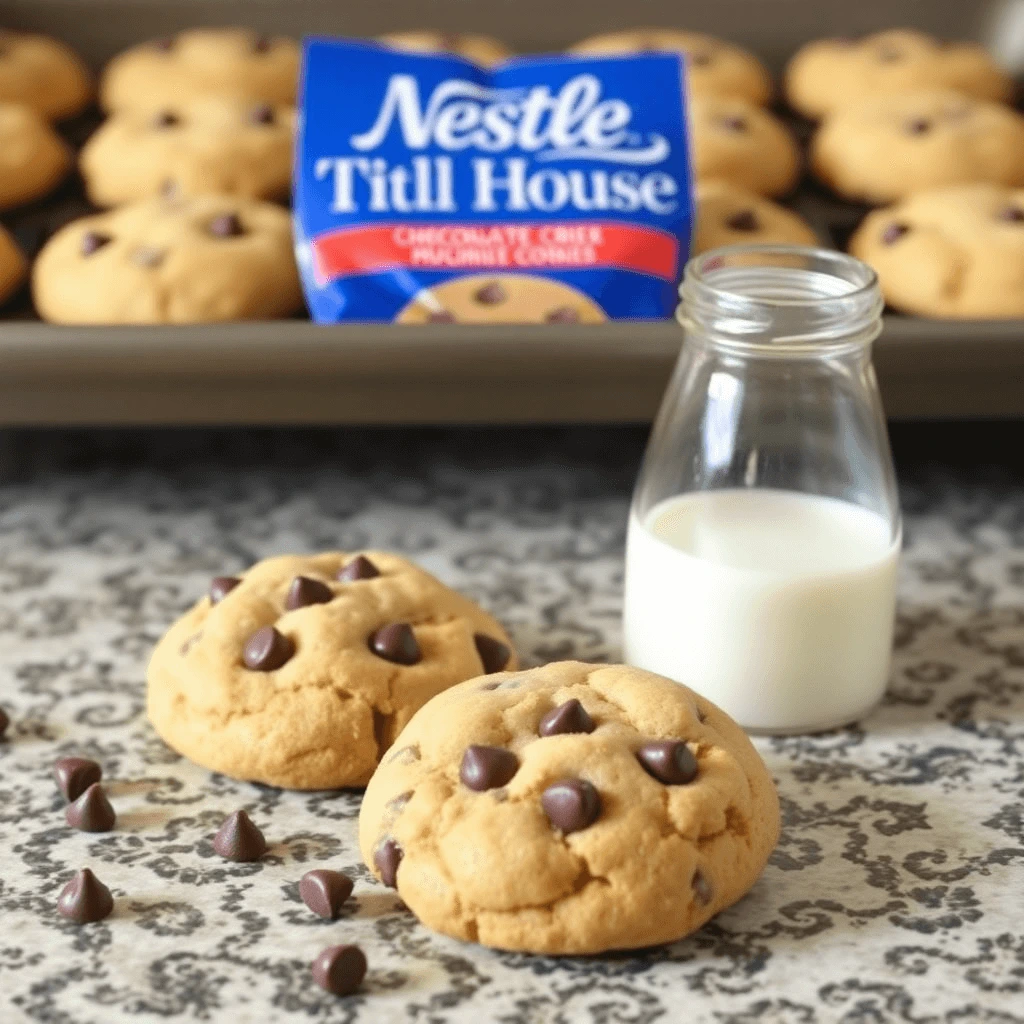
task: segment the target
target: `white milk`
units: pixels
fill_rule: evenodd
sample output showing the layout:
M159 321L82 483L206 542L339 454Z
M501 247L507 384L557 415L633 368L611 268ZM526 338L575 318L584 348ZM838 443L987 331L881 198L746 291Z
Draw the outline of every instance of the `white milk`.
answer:
M840 500L778 490L733 489L685 494L657 504L642 523L632 517L628 533L625 587L624 643L626 662L683 682L724 709L746 729L770 732L808 731L849 723L865 713L881 698L887 682L893 633L899 539L892 540L888 523L873 512Z

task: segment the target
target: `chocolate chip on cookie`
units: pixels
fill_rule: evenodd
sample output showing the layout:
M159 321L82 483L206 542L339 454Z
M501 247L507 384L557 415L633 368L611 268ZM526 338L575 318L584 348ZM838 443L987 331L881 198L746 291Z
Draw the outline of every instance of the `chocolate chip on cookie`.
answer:
M133 249L130 254L130 258L131 262L138 266L150 269L158 268L164 261L167 255L164 249L151 246L138 246Z
M220 215L212 219L209 225L210 234L216 237L224 238L244 235L245 231L240 219L236 213L229 213Z
M505 668L511 657L511 650L509 646L498 640L485 634L477 633L474 636L474 644L482 662L486 674L498 672Z
M997 216L999 220L1011 223L1020 223L1024 222L1024 208L1017 206L1007 206L1000 210Z
M291 610L315 604L326 603L332 600L334 596L333 591L321 581L300 575L293 580L289 588L285 603L286 609Z
M161 53L168 53L172 51L175 45L175 37L171 36L167 36L152 41L149 46Z
M82 237L80 251L83 256L88 256L93 254L111 242L113 239L111 235L95 231L88 231Z
M688 784L696 778L698 770L697 760L685 742L679 741L653 741L645 744L638 749L636 756L644 770L655 779L667 785L675 785Z
M381 575L380 571L371 560L362 555L358 555L351 560L338 572L336 577L339 581L350 582L375 578Z
M245 666L254 671L273 671L284 665L295 653L294 643L286 636L279 632L275 627L269 625L260 628L249 637L243 648L243 659Z
M165 110L154 116L152 123L155 128L162 129L166 129L179 126L182 122L181 117L173 111Z
M495 281L489 283L482 287L476 292L475 297L476 301L484 305L496 305L503 302L507 299L507 293L500 283Z
M427 320L431 323L441 323L448 324L457 322L455 316L451 312L444 310L432 311L428 314Z
M273 40L269 37L265 35L258 35L253 42L253 52L257 54L266 54L273 48Z
M907 225L900 223L893 223L886 226L881 235L882 242L886 245L893 245L908 233L910 229Z
M569 306L561 306L552 311L547 314L546 319L547 323L564 324L574 324L580 322L580 315L577 310Z
M500 747L472 745L466 749L460 767L460 780L470 789L480 792L505 786L515 775L519 767L519 760L513 752Z
M269 125L275 123L276 117L274 108L269 104L260 104L250 110L249 119L252 123L260 125Z
M931 130L932 124L928 119L920 118L915 118L906 123L906 132L911 135L922 135L926 134Z
M573 698L548 712L541 718L538 728L539 735L546 737L563 734L584 733L592 733L596 727L595 723L578 699Z
M397 888L397 873L403 857L402 847L392 838L385 838L377 847L373 856L373 862L380 874L382 883L392 888Z
M713 891L710 884L702 873L698 871L695 873L691 882L691 886L697 899L703 904L706 905L710 903L713 895Z
M722 127L731 132L738 133L746 132L748 128L748 123L744 118L737 116L731 116L722 119L720 123Z
M732 215L726 221L726 226L732 230L746 232L753 232L759 230L760 224L756 215L752 210L743 210Z
M550 786L543 792L541 802L544 811L553 826L565 834L576 832L586 828L593 824L600 816L602 807L600 797L596 789L590 782L580 779L564 779Z
M412 627L407 623L391 623L375 631L370 638L369 645L372 651L383 659L402 665L413 665L421 660L421 652Z
M209 597L212 604L217 604L229 593L242 582L240 578L232 576L219 576L212 579L209 591Z

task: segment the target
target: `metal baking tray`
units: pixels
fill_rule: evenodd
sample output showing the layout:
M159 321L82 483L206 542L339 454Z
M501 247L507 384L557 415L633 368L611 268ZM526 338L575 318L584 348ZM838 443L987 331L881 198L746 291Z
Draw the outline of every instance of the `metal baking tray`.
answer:
M359 423L641 421L652 417L682 341L675 322L529 327L347 325L323 328L302 320L187 327L68 328L41 324L25 294L0 317L0 425L33 424ZM346 0L0 0L0 26L49 32L68 41L96 68L116 52L136 42L198 25L247 25L264 32L364 35L420 27L493 33L523 52L558 49L590 33L647 24L685 27L720 35L751 47L778 73L790 53L808 39L910 24L949 38L975 38L996 44L1008 35L999 24L1015 0L863 0L856 4L817 0L589 0L587 4L552 4L545 0ZM951 323L890 315L874 357L888 414L902 419L1024 416L1024 321ZM53 198L3 219L33 249L60 224L88 208L74 181ZM792 200L827 240L840 246L862 213L806 182ZM94 112L64 127L70 139L79 144L99 120Z

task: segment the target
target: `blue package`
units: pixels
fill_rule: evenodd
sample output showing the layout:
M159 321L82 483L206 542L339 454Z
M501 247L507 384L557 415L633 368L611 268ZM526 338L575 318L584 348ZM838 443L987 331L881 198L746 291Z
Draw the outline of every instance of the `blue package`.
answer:
M312 38L304 46L294 191L296 246L308 304L316 321L483 322L595 322L607 319L658 319L673 314L677 283L688 254L693 214L682 61L675 53L604 57L551 56L518 58L488 70L455 55L400 52L367 42Z

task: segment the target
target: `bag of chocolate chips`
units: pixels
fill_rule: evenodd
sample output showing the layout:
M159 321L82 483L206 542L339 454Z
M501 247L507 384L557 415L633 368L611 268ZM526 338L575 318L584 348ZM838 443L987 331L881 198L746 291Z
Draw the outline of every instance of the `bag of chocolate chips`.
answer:
M454 55L399 52L373 43L315 38L305 41L294 189L297 253L309 306L317 322L382 321L408 323L596 323L611 319L656 319L672 315L676 301L676 285L689 251L693 210L681 57L671 54L601 57L552 56L518 58L488 70Z

